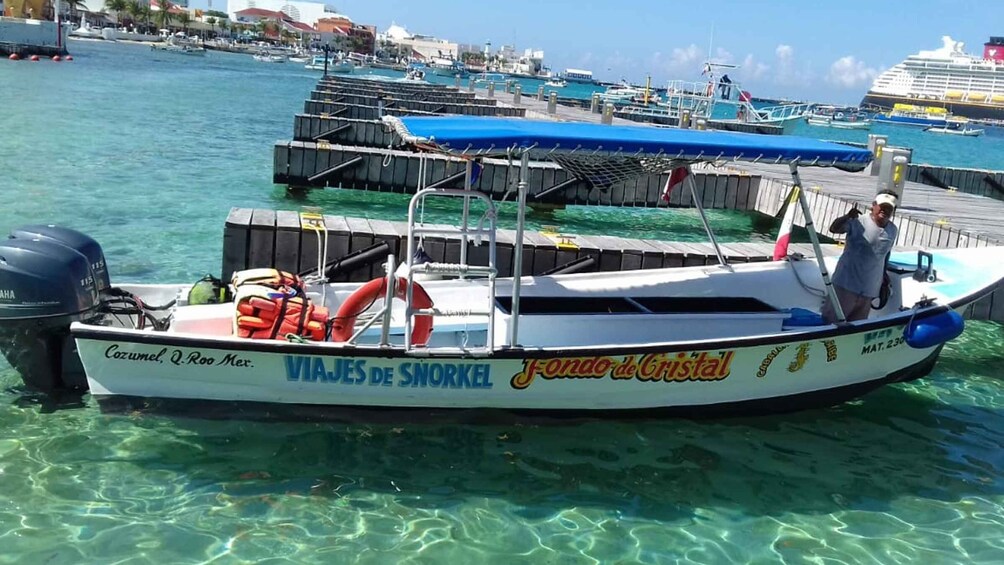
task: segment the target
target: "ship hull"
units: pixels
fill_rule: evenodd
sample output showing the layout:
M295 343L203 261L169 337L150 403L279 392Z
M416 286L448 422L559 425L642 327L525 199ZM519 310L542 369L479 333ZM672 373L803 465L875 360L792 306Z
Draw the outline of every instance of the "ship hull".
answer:
M869 91L862 100L860 106L865 107L877 107L890 110L897 103L943 107L956 116L973 119L1004 120L1004 104L983 103L942 100L924 100L902 96L879 94Z

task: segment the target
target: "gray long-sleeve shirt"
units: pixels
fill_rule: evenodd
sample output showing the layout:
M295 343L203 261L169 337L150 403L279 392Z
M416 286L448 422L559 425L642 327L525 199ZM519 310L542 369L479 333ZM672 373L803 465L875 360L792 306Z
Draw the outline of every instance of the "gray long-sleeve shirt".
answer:
M873 298L878 296L882 281L886 256L891 250L897 238L897 228L890 220L884 228L879 227L867 213L855 218L849 218L844 226L847 236L843 253L838 261L832 280L833 284L860 295Z

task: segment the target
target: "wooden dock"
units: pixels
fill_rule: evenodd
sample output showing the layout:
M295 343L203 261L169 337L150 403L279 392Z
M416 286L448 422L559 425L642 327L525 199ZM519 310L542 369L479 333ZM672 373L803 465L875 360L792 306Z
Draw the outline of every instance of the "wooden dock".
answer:
M326 140L279 142L274 147L273 182L301 189L331 187L414 194L419 185L462 189L465 162L459 158L436 154L421 154L405 150L381 148L382 142L391 141L373 122L360 121L344 122L337 126L329 119L308 117L297 121L301 137L315 137L347 125L353 127L340 130L339 134L351 137L346 145L330 143ZM661 198L669 173L645 175L603 187L597 187L550 162L533 162L530 168L530 202L551 205L589 205L645 207L692 207L690 191L674 190L668 203ZM757 198L761 183L760 176L733 169L696 167L694 180L698 197L706 208L750 209ZM519 168L502 159L483 159L481 175L472 188L498 200L515 198L515 183ZM426 161L423 179L421 161ZM311 132L323 129L318 135Z
M591 272L667 268L717 264L717 257L712 246L702 242L680 242L634 239L597 235L580 235L527 231L523 235L523 261L519 270L522 275L543 275L562 268L577 268L576 272ZM319 245L324 240L304 225L298 212L261 209L233 208L227 218L224 231L221 277L228 281L234 271L248 268L269 267L300 273L316 270ZM334 280L361 282L383 275L382 261L391 253L400 261L407 252L407 223L325 214L324 219L328 240L327 265L367 251L371 258L341 272ZM772 243L723 243L721 247L727 261L733 263L769 261L773 251ZM458 236L425 237L424 250L435 262L459 262L461 241ZM516 243L514 230L497 230L497 260L501 276L508 277L514 274L513 253ZM972 306L969 313L974 318L1004 321L1004 287ZM468 256L472 264L487 265L487 247L469 244ZM792 244L788 250L810 257L815 256L810 244ZM834 256L841 252L840 246L823 244L823 255Z
M1004 223L998 219L1004 218L1004 202L998 200L961 192L944 190L939 188L908 181L894 220L899 229L898 245L941 248L986 246L1004 244ZM827 229L834 219L844 214L854 205L861 210L869 209L877 188L877 177L869 176L869 172L850 173L828 168L803 167L800 172L817 230L826 235L831 235ZM777 215L791 187L791 177L787 166L755 164L736 165L752 173L761 175L762 181L754 209L764 214ZM796 224L805 225L800 211L796 217Z

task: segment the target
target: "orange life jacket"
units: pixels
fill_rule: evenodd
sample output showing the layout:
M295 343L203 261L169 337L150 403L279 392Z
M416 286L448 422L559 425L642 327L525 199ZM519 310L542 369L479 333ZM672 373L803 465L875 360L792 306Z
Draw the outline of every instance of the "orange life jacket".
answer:
M274 269L252 269L234 273L232 280L235 290L235 302L234 333L239 337L255 339L284 339L287 334L291 334L322 342L327 338L329 313L327 308L313 305L303 290L303 282L297 275Z

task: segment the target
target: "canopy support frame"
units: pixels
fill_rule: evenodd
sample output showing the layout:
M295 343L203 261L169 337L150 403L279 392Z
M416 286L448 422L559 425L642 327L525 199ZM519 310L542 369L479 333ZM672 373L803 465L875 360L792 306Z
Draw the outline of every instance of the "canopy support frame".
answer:
M529 167L529 150L524 150L520 157L520 173L517 188L518 195L517 218L513 259L513 277L508 346L511 348L518 347L518 332L520 309L520 300L523 257L523 246L526 201L527 202Z
M812 216L798 171L798 159L791 161L789 167L795 187L798 191L798 198L805 221L805 227L808 232L816 257L818 266L826 289L828 298L832 304L837 324L843 324L847 321L829 273L826 267L821 247Z
M687 174L684 181L688 186L695 206L697 209L703 225L708 236L713 246L720 265L721 266L731 271L732 267L728 263L721 250L719 243L707 218L701 199L697 193L696 185L690 163L686 167Z

